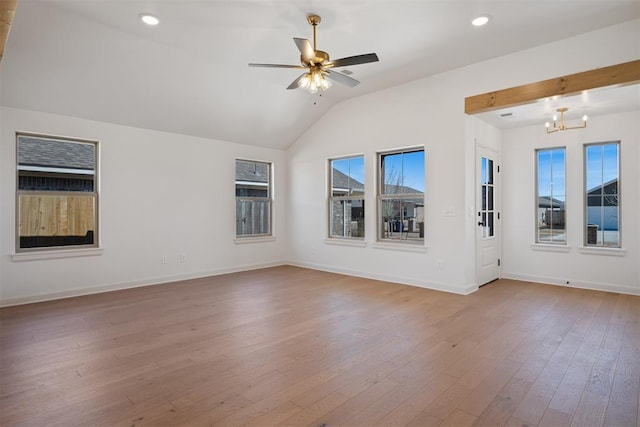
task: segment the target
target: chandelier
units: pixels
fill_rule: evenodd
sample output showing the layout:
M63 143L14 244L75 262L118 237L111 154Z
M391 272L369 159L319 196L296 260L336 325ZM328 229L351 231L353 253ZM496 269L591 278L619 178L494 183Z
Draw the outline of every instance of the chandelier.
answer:
M298 87L307 91L311 93L316 93L320 90L323 91L327 89L331 86L331 82L325 78L324 73L318 68L313 68L301 78L298 83Z
M565 125L564 118L564 113L569 110L565 106L556 110L560 115L559 122L557 114L553 116L553 124L547 121L545 124L546 130L547 133L551 133L568 130L574 129L587 128L587 117L585 114L582 119L582 125L569 127Z

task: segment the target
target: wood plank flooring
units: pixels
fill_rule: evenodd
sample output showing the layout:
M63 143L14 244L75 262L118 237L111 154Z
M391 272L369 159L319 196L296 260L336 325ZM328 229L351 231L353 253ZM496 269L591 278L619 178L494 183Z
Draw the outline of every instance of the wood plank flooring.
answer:
M467 296L285 266L215 277L0 309L0 425L5 426L144 426L149 425L228 426L472 426L638 426L640 393L640 297L505 280L494 282Z

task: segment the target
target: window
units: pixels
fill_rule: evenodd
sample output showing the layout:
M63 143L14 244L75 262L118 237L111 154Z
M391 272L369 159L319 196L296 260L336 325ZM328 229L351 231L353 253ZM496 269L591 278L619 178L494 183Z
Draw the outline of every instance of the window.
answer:
M424 241L424 186L425 182L424 149L418 148L391 152L379 153L378 221L379 239L386 241L405 241L417 243Z
M494 177L494 160L483 156L481 159L481 179L480 186L482 202L481 209L479 213L482 225L482 239L494 238L496 229L495 228L496 207L494 202L496 197Z
M586 211L585 246L620 247L620 229L619 225L620 207L620 165L620 153L619 142L612 142L608 143L585 145L585 204Z
M236 160L235 176L236 198L236 237L271 236L271 207L272 203L271 176L271 163L244 160Z
M555 244L566 244L566 198L565 147L536 150L536 204L537 208L536 229L536 243Z
M17 138L17 230L16 252L23 252L46 249L62 248L97 247L97 208L98 204L97 181L97 155L98 143L94 141L18 133Z
M329 237L364 238L364 221L365 217L364 200L365 189L364 180L364 156L345 158L329 160L330 182L329 213Z

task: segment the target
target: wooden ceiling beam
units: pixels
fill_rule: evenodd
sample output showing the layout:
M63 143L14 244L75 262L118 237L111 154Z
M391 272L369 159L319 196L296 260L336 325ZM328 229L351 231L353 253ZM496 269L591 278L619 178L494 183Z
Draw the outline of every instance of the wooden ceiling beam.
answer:
M17 0L0 0L0 60L2 59L10 28L12 24L16 9L17 5Z
M474 114L534 102L539 99L561 95L570 95L580 93L581 91L616 85L626 85L640 82L640 59L629 62L610 66L524 85L473 96L465 98L465 113Z

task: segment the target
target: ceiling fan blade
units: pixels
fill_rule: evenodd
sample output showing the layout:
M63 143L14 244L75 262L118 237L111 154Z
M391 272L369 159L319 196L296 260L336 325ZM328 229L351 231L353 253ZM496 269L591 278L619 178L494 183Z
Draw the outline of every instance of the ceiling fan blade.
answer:
M339 67L355 65L379 61L377 54L373 53L368 53L370 54L365 54L348 57L343 58L331 61L330 63L325 66L329 67Z
M303 73L290 84L286 89L290 90L291 89L297 89L299 85L300 80L308 73Z
M323 70L327 73L327 77L341 84L351 87L357 86L360 82L353 78L338 72L329 70Z
M314 50L309 40L305 39L298 38L294 38L294 42L301 53L303 61L307 63L314 59L315 55Z
M275 64L267 64L253 63L249 63L248 66L251 67L257 67L278 68L287 68L302 69L306 68L306 67L299 65L295 65Z

